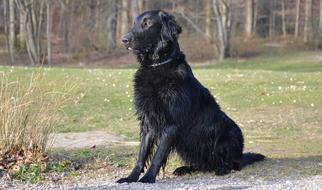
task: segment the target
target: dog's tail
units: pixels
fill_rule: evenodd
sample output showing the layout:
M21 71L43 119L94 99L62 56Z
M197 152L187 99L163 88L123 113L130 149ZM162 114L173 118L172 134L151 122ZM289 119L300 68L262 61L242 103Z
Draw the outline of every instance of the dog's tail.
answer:
M256 153L244 153L242 157L242 161L241 165L243 169L246 166L253 164L255 162L261 161L265 159L266 157L264 155Z

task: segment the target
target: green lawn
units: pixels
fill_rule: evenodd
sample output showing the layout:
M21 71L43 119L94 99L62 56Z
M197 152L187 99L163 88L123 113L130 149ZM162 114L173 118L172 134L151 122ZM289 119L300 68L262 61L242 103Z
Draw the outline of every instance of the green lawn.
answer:
M262 55L258 58L239 60L230 60L220 63L214 63L207 65L196 65L193 70L196 76L216 97L223 110L229 114L241 127L244 132L246 149L255 150L282 158L285 154L299 157L306 155L314 156L322 153L322 63L321 52L301 52L293 54L281 53L277 55L272 54ZM132 81L135 68L113 69L77 69L55 68L42 68L41 71L46 81L60 90L66 86L75 86L71 91L73 99L64 110L64 118L58 129L59 132L72 132L94 130L103 130L115 134L124 136L132 140L138 140L138 125L134 115ZM0 67L0 70L7 74L11 80L18 80L26 84L32 73L39 72L39 69L24 67Z

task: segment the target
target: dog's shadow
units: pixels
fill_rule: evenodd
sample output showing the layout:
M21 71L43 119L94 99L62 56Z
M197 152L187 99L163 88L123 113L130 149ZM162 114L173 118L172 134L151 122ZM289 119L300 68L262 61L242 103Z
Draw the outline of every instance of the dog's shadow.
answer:
M301 177L309 177L322 174L322 155L318 155L314 156L310 156L288 157L283 158L268 157L265 161L256 163L243 169L242 171L234 173L239 177L246 178L250 176L256 176L261 177L266 180L273 180L277 178L293 178L295 179Z

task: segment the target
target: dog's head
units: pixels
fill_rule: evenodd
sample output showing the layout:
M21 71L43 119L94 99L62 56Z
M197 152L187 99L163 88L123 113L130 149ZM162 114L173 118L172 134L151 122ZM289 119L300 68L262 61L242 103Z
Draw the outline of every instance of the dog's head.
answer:
M177 40L181 32L181 28L176 22L173 16L163 11L159 10L154 10L152 11L148 11L143 13L136 18L132 27L128 33L123 36L122 41L126 48L134 53L138 58L141 63L148 62L153 62L161 60L170 55L172 50L178 46Z

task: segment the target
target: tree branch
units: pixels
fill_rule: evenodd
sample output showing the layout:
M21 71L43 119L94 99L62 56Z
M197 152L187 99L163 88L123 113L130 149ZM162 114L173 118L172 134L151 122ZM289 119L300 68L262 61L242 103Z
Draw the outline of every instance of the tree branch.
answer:
M202 36L206 38L206 39L210 39L208 35L206 35L206 33L199 28L201 27L198 27L186 14L182 11L177 12L183 17L181 18L184 18L196 31L202 34Z

